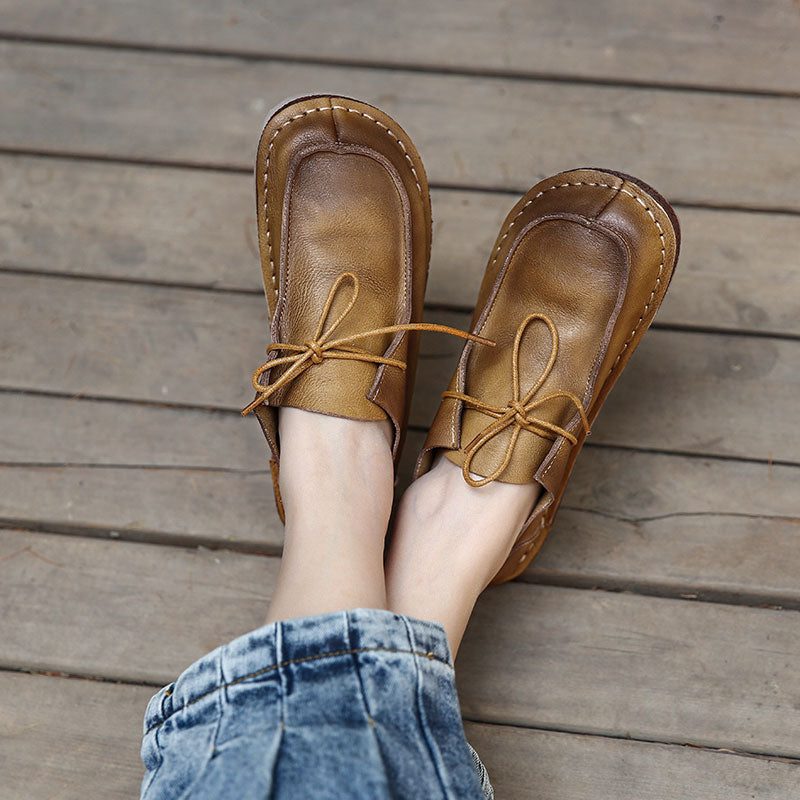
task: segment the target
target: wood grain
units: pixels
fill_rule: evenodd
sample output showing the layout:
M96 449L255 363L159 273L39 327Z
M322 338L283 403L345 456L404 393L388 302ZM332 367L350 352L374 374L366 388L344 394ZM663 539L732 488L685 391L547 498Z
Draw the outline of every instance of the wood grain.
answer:
M0 265L12 269L105 277L123 280L261 292L261 276L258 265L251 178L243 175L204 171L6 155L0 157L0 179L7 188L0 196ZM680 208L683 242L680 264L657 323L800 336L800 273L797 262L800 227L799 216ZM504 217L516 200L514 194L436 190L432 194L434 222L434 245L427 295L429 303L467 308L473 305L487 258Z
M552 536L523 579L577 586L592 586L730 601L776 604L798 609L800 564L794 558L800 535L800 498L797 491L798 469L725 460L711 460L590 448L578 460Z
M459 656L458 674L463 713L470 719L594 733L612 733L630 738L716 746L723 735L732 749L794 755L800 747L800 721L793 705L800 684L794 666L800 635L795 612L776 611L510 583L486 593L477 606ZM764 726L748 709L756 703L765 715Z
M190 289L131 285L87 280L0 273L0 287L6 311L0 319L0 337L7 345L7 356L0 365L0 387L69 395L82 395L235 410L251 400L248 376L263 359L263 343L267 327L265 302L257 295L220 294ZM593 429L593 442L651 449L795 462L800 451L800 430L778 423L794 416L800 371L800 350L791 342L761 337L698 334L661 330L650 331ZM430 336L424 340L412 415L414 425L426 426L432 418L460 351L460 343L450 337ZM436 313L429 318L464 328L469 323L465 314ZM769 398L770 416L763 417L764 397Z
M385 108L414 138L425 160L430 181L452 187L524 191L540 179L566 169L588 165L604 166L641 177L673 201L726 207L800 210L800 199L795 189L800 169L795 147L800 128L800 106L795 99L500 79L218 58L0 42L0 91L5 99L0 126L0 148L108 157L250 170L257 136L267 110L287 96L301 94L319 86L331 86Z
M367 13L361 3L262 2L255 4L239 0L220 5L212 0L196 0L187 4L149 0L114 4L112 13L102 0L1 0L0 11L4 32L22 35L269 56L420 66L430 68L629 82L730 88L757 91L800 92L800 59L795 45L800 33L800 16L791 0L769 0L756 4L722 0L700 4L686 0L660 4L613 0L565 5L557 0L504 2L500 7L477 0L447 0L433 4L415 0L401 3L373 0Z
M487 767L498 799L513 798L528 800L533 797L555 800L671 800L728 800L750 796L765 800L781 800L800 791L800 777L796 764L761 759L744 758L731 754L691 748L523 729L513 727L472 723L466 726L467 736Z
M799 687L795 665L800 652L800 634L794 613L551 587L511 584L491 590L480 601L463 646L457 671L464 713L470 719L743 750L797 757L800 753L800 725L793 701ZM3 665L98 675L120 680L165 683L205 651L260 624L276 575L277 560L258 556L7 531L0 536L0 600L6 612L0 620Z
M139 748L145 706L153 693L152 688L0 671L0 757L3 763L3 779L0 789L1 800L19 800L23 798L46 798L50 800L73 800L77 797L91 797L106 800L128 800L138 796L143 769L139 760Z
M277 574L278 559L202 549L186 549L59 535L7 532L0 534L0 572L3 578L0 599L3 609L1 666L103 677L116 680L163 684L204 653L262 623Z

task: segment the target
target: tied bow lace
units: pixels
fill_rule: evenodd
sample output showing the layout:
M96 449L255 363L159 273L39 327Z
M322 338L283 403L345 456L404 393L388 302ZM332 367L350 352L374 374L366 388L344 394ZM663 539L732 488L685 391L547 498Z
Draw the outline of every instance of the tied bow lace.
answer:
M352 360L384 365L402 370L407 369L404 361L374 354L365 349L353 345L354 342L384 334L406 331L429 331L446 333L485 345L494 346L494 341L444 325L429 323L408 323L383 327L335 339L331 337L353 308L359 295L359 282L356 274L345 272L338 277L331 288L324 305L313 338L301 345L286 343L274 343L267 346L267 354L284 351L290 354L268 360L253 373L252 384L257 396L255 400L242 410L242 415L247 415L312 366L318 364L327 359ZM352 289L350 297L345 307L336 319L328 325L328 318L337 295L346 281L350 282ZM266 386L260 383L261 376L280 366L289 366L274 382Z
M585 431L589 434L589 423L581 400L573 393L566 391L557 391L540 398L533 398L550 375L558 355L559 341L557 329L551 319L544 314L536 313L530 315L522 322L517 331L512 354L513 399L504 407L494 406L479 399L459 392L445 391L442 396L461 401L468 407L495 418L495 422L491 423L464 448L466 457L462 467L463 477L468 484L474 487L483 486L498 478L508 465L521 432L525 430L551 441L562 435L573 445L577 444L578 439L571 431L532 414L536 409L557 398L565 398L576 407ZM548 327L551 338L551 352L547 363L536 382L525 395L521 396L519 361L521 342L526 329L535 321L543 322ZM476 455L481 448L501 432L513 426L514 428L501 463L489 476L477 480L472 477L470 468Z

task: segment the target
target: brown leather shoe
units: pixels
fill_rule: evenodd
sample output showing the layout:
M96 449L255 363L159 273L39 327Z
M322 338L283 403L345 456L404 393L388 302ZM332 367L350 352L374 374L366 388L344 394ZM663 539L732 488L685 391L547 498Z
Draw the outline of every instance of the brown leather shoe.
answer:
M623 174L596 169L581 169L559 174L536 185L513 207L498 237L482 283L472 323L473 332L497 341L497 348L475 348L468 342L431 428L417 466L416 476L428 470L438 450L461 468L468 484L478 487L495 480L511 483L539 483L543 491L494 583L506 581L520 574L538 553L550 529L574 463L595 416L651 322L666 293L679 252L679 221L668 203L644 183Z
M261 134L256 161L257 220L263 279L271 317L271 340L267 361L252 375L256 398L242 413L255 412L272 451L271 468L278 511L284 517L278 482L279 448L277 406L288 406L356 420L389 420L394 428L393 450L396 461L403 443L417 359L418 330L442 330L466 337L470 335L441 326L420 324L430 251L431 221L428 187L422 161L408 136L391 118L372 106L344 97L309 96L282 104L270 115Z

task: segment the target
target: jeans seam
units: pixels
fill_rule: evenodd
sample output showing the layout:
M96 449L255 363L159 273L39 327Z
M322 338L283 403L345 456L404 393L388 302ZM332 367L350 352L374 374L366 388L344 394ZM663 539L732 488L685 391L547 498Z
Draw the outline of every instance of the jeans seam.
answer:
M286 734L286 693L284 676L279 673L279 694L278 701L280 705L280 719L279 723L280 733L280 738L273 763L270 777L269 790L266 800L272 800L276 792L276 783L279 767L280 755L283 747ZM283 627L281 622L277 621L273 623L274 628L275 648L276 658L280 658L283 651Z
M441 754L432 737L422 700L423 686L423 672L415 658L414 663L416 678L416 699L419 722L423 739L426 744L443 797L448 799L452 797L448 784L442 773ZM407 619L403 619L411 651L416 643L413 630Z
M368 721L368 726L372 735L372 740L382 767L386 784L387 793L389 797L393 797L390 787L389 773L382 749L377 730L377 723L372 713L364 686L359 660L357 657L357 648L352 648L352 641L350 619L350 615L345 611L344 618L348 644L350 644L353 657L353 668L358 685L364 712Z
M158 762L152 770L147 770L145 775L146 785L142 787L141 796L142 800L146 798L149 793L151 788L154 784L156 776L164 763L164 758L158 740L158 735L159 731L153 729L153 746L158 758Z
M173 709L169 715L147 729L146 734L164 724L170 717L220 690L278 670L286 666L299 663L305 663L322 659L367 652L383 652L395 654L405 654L437 661L451 668L451 664L430 651L424 652L407 649L380 647L376 646L346 649L285 660L249 673L236 679L217 686L201 694L178 707Z

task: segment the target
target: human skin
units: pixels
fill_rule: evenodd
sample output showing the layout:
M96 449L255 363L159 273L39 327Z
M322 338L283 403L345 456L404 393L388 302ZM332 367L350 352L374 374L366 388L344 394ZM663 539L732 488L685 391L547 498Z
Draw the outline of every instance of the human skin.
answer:
M535 485L516 485L494 482L476 489L466 484L459 468L443 457L407 490L399 503L388 553L384 552L393 499L393 468L389 422L367 422L344 419L291 408L282 408L279 413L281 448L280 486L286 514L285 544L278 580L268 611L267 622L354 608L380 608L442 624L455 656L477 598L503 564L539 492Z

